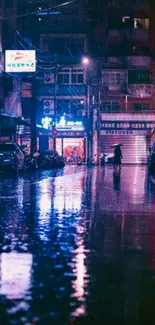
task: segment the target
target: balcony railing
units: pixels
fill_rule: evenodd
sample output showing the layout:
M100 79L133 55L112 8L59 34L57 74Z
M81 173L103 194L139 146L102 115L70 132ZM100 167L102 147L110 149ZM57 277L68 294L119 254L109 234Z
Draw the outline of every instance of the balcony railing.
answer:
M149 41L150 33L149 29L141 28L133 28L130 35L131 35L131 38L133 42L141 41L143 42L147 42Z
M141 28L136 28L128 29L130 28L126 28L122 29L108 29L107 35L109 44L118 44L126 42L127 43L134 43L138 42L147 43L149 42L150 34L150 33L149 29Z
M125 107L115 108L102 108L101 106L100 110L101 114L110 114L117 113L136 114L140 113L141 114L155 114L155 107L154 107L151 109L135 109L130 104Z

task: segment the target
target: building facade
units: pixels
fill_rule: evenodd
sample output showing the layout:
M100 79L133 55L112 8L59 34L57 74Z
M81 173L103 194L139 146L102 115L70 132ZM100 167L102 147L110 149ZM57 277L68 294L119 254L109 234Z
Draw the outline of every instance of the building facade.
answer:
M21 99L21 76L16 74L10 74L5 71L5 50L14 50L18 49L16 39L19 21L18 22L19 8L19 4L18 0L1 0L1 16L0 27L2 36L0 40L0 48L1 56L0 60L1 64L1 69L0 74L2 82L1 85L1 92L2 96L0 100L1 111L6 114L13 116L22 116Z
M67 160L74 161L78 155L84 162L91 148L90 111L90 97L88 84L89 79L87 65L83 62L83 58L88 52L88 43L89 23L85 9L85 5L84 1L68 4L64 7L47 9L51 6L49 1L45 1L43 5L36 2L27 4L27 12L33 11L36 14L29 18L25 18L26 28L21 29L21 37L20 46L27 48L31 48L31 44L36 49L37 71L36 77L37 119L37 124L41 125L47 118L51 121L49 130L38 130L38 142L39 150L56 149L58 153L65 156ZM23 80L22 101L23 114L25 118L29 118L33 105L31 83L26 78ZM27 31L27 36L24 32Z
M151 131L155 126L155 26L153 14L154 10L154 1L144 0L140 2L138 0L122 1L113 0L109 1L85 0L79 0L63 6L56 6L56 1L52 7L49 0L43 2L34 1L20 2L22 9L26 14L23 18L17 38L18 48L25 49L36 49L37 68L36 79L36 99L37 124L41 125L44 118L50 118L54 127L49 130L38 130L38 146L41 150L54 148L61 154L68 156L68 161L79 155L84 161L90 154L97 163L100 153L112 153L112 143L123 143L123 163L146 163L148 150L150 145ZM34 106L31 76L22 76L22 115L26 118L30 118ZM87 65L82 62L85 55L88 59ZM31 139L27 133L26 142Z
M91 51L100 63L100 76L97 71L96 78L100 80L100 95L98 107L100 111L99 135L98 144L101 152L110 153L114 150L110 146L115 143L123 143L123 163L146 163L149 145L150 145L151 131L155 126L155 93L154 76L155 32L154 19L153 15L154 11L154 5L152 1L106 1L98 2L91 0L89 7L89 11L93 21L92 28L93 41L92 42ZM96 88L92 86L92 94L96 94Z

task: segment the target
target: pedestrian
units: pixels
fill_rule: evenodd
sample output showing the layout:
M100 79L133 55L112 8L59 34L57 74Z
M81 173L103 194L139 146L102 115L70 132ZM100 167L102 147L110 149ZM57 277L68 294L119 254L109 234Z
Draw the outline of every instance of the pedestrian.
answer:
M115 147L114 154L114 168L119 167L119 171L121 168L121 160L123 157L122 152L120 146L121 145L119 145Z

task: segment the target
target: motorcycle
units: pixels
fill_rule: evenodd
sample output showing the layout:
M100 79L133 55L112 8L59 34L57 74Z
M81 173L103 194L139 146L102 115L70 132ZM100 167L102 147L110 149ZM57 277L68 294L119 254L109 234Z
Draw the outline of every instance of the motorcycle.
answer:
M100 164L101 166L105 166L105 159L106 155L104 153L102 157L101 156Z
M47 170L54 169L63 168L65 167L65 163L63 157L60 156L56 153L58 152L46 151L42 153L41 152L37 159L38 165L39 168L44 169L49 169Z
M35 169L39 166L37 166L37 162L36 158L31 156L32 155L25 155L24 162L24 168L25 170L30 169Z
M95 164L94 160L90 157L88 157L87 160L87 166L90 167L95 166Z

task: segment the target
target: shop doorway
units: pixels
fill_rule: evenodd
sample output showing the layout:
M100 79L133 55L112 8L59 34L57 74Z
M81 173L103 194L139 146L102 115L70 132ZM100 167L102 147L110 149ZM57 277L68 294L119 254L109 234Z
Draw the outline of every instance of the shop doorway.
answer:
M76 164L78 159L79 159L84 162L85 160L85 142L84 138L57 138L56 141L56 149L59 154L64 156L65 160L69 163Z

